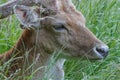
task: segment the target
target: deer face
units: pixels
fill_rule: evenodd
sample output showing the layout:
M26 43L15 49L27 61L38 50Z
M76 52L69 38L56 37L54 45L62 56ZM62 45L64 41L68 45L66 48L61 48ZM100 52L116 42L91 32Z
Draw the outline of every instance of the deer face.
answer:
M30 7L22 6L16 6L14 7L14 11L17 17L21 23L21 24L25 26L24 28L32 28L37 29L37 28L42 30L47 33L44 34L46 35L50 35L49 38L51 37L55 40L50 40L57 43L56 46L54 43L54 47L55 46L60 48L63 47L63 55L73 57L86 57L90 59L101 59L105 58L108 54L108 46L106 45L95 37L92 32L89 31L85 25L85 20L83 16L80 12L76 11L74 7L69 6L70 8L65 7L64 3L62 4L63 3L58 1L60 0L57 1L62 5L58 5L63 7L57 7L58 12L57 10L56 14L52 15L44 16L45 17L40 17L40 13L39 15L35 10L28 8ZM44 42L47 43L49 42Z
M51 24L53 30L50 31L53 31L54 33L54 35L57 42L64 47L63 52L64 50L64 55L72 57L86 57L90 59L101 59L107 56L108 54L108 46L106 45L95 37L95 35L89 30L88 29L85 25L85 20L82 14L77 12L76 13L72 12L74 13L66 13L62 12L60 13L55 16L54 17L55 20L52 25ZM48 29L50 30L51 27Z

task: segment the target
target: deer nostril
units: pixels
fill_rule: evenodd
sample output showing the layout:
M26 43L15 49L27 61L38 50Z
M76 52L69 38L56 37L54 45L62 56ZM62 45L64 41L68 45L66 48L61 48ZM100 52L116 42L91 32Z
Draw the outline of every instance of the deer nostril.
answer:
M96 48L96 51L100 53L105 53L106 51L102 48Z
M107 56L109 51L108 46L103 46L99 47L96 47L96 51L100 54L105 57Z

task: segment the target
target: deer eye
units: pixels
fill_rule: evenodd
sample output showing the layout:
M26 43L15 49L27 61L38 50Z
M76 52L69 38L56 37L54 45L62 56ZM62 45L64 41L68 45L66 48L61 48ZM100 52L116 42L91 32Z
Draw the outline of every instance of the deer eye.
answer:
M54 30L59 31L67 30L68 29L64 26L66 25L61 24L57 24L53 26Z

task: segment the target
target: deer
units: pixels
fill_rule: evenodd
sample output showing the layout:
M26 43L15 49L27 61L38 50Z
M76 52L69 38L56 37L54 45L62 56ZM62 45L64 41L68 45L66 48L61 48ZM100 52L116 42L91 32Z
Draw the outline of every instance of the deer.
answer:
M20 70L19 74L15 76L17 77L18 75L27 76L32 75L32 71L36 71L33 75L32 80L36 80L43 79L42 76L46 74L48 78L48 80L64 80L64 75L65 75L63 67L65 62L69 57L70 59L74 58L78 59L78 60L82 58L92 60L99 60L103 59L107 57L109 51L109 47L103 42L96 37L86 26L86 22L84 17L81 12L77 10L71 0L47 0L49 1L41 0L29 0L31 1L26 0L22 1L23 0L10 0L10 1L0 6L0 15L1 13L0 19L2 19L12 14L15 14L17 18L21 25L20 27L24 30L23 31L20 37L16 43L13 48L12 48L8 51L0 55L0 59L2 63L3 64L8 61L12 58L14 58L14 59L10 64L8 71L6 75L8 77L16 72L16 70ZM49 70L45 69L50 65L50 61L53 57L53 55L57 55L57 56L53 62L52 65ZM39 6L34 8L31 6L36 6L34 5ZM20 80L23 80L21 76Z

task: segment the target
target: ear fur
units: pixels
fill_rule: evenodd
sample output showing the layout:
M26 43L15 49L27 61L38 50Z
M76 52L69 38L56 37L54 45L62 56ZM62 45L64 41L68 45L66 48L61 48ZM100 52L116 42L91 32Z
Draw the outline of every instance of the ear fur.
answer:
M15 5L13 9L15 14L17 18L24 27L25 28L33 27L34 28L35 27L36 28L40 26L40 22L39 21L38 15L35 11L35 10L29 7L21 5Z
M39 14L33 9L29 7L21 5L17 5L13 7L15 8L13 9L15 14L17 18L20 22L21 24L21 28L24 29L29 28L38 29L46 26L55 25L57 23L61 23L61 20L58 20L54 18L49 16L45 16L41 18L39 18ZM46 15L44 13L41 14ZM45 11L47 11L46 9ZM49 12L48 14L50 14Z

